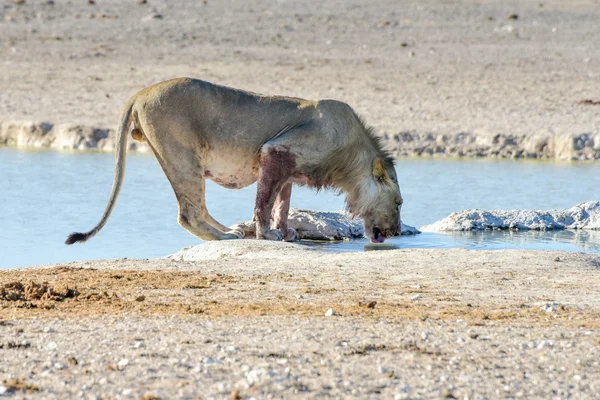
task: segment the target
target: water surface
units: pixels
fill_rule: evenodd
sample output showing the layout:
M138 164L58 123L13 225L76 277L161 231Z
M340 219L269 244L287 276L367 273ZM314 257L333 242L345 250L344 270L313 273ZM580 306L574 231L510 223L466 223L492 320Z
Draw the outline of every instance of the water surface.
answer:
M0 268L45 264L78 260L121 258L152 258L170 254L201 241L178 226L176 201L172 189L154 157L142 154L129 154L124 185L112 216L101 232L87 243L67 246L62 243L70 232L88 230L96 224L103 212L110 193L114 171L113 154L42 151L28 151L0 148ZM570 207L580 202L600 199L600 163L568 163L474 160L402 159L396 164L404 202L402 218L406 223L418 227L443 218L452 212L470 208L495 209L550 209ZM508 248L555 249L600 253L599 232L518 233L489 233L424 234L414 237L402 237L391 240L400 247L437 248L504 249ZM251 219L254 204L255 186L239 190L229 190L207 181L207 206L213 217L226 225ZM295 187L292 194L292 206L327 211L343 209L344 199L329 192L316 193L308 189ZM328 244L327 249L335 251L362 251L363 241Z

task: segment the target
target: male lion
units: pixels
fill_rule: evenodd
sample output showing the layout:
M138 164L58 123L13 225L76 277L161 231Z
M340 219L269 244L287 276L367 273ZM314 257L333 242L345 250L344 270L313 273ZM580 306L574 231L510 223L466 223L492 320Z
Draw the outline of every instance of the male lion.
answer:
M116 135L116 169L110 200L100 221L90 232L70 234L66 241L67 245L85 241L97 234L107 221L113 209L123 181L126 159L127 134L133 122L132 136L137 140L146 140L173 187L179 206L178 222L191 233L205 240L237 239L244 236L244 232L232 231L212 218L205 205L205 179L209 178L225 188L239 189L258 182L254 217L257 239L282 240L296 240L297 234L287 223L292 184L307 185L314 188L332 188L347 194L346 205L351 214L364 218L365 234L374 242L382 242L400 231L400 208L402 200L392 158L382 147L379 140L346 103L332 100L310 101L297 98L261 95L187 78L181 78L160 83L142 90L131 98L124 109Z

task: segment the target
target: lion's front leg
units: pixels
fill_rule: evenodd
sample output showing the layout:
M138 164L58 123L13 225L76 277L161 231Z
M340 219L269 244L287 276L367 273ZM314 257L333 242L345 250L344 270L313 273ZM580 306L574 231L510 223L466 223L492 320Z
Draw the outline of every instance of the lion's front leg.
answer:
M289 150L288 146L274 145L267 144L262 148L259 169L259 174L257 184L257 192L254 219L256 223L256 239L283 240L285 236L283 232L277 229L271 229L270 223L275 201L278 195L293 173L295 166L295 157ZM287 224L287 211L285 223Z
M288 227L288 217L290 205L292 186L292 182L286 182L283 186L278 195L272 212L273 227L280 230L284 235L284 241L295 241L299 239L299 236L296 230Z

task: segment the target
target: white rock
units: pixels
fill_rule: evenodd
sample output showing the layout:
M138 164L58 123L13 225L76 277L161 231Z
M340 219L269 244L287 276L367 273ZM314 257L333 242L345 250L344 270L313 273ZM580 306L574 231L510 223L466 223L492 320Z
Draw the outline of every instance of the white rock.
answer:
M326 311L325 316L329 317L334 315L334 310L331 308Z
M58 362L54 364L54 366L56 369L60 369L61 370L66 368L67 366L63 363Z
M248 372L246 376L247 381L250 386L252 386L260 383L264 380L269 377L269 375L267 371L263 368L258 368L260 369L253 369Z
M352 219L349 215L342 211L332 212L328 212L291 208L289 213L288 220L289 227L295 229L298 233L300 239L315 240L340 240L350 238L362 238L364 235L364 228L362 219ZM253 223L250 221L231 226L230 229L237 229L246 232L246 237L254 236L255 232ZM401 223L401 235L413 235L421 232L414 227Z
M4 395L8 390L6 386L2 385L0 385L0 395Z
M537 349L550 348L554 347L554 345L552 341L548 340L544 340L537 345Z
M125 369L129 364L129 360L127 359L121 359L117 364L118 369L121 370Z
M45 327L44 330L45 333L54 333L55 331L55 329L51 327Z
M600 230L600 201L588 201L568 209L543 211L521 210L501 210L489 211L474 209L454 213L447 217L432 224L422 227L420 231L435 232L485 230L495 229L510 230L552 230L579 229Z
M46 350L52 351L57 349L57 347L58 347L56 342L52 341L53 342L49 342L46 346Z

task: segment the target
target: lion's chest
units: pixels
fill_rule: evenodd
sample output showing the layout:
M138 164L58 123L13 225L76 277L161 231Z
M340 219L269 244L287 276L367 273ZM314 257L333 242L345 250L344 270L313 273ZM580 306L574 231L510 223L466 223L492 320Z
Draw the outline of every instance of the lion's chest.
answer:
M213 181L223 187L231 189L240 189L248 186L256 182L258 175L258 162L252 158L240 156L233 154L212 156L205 168L205 177Z

